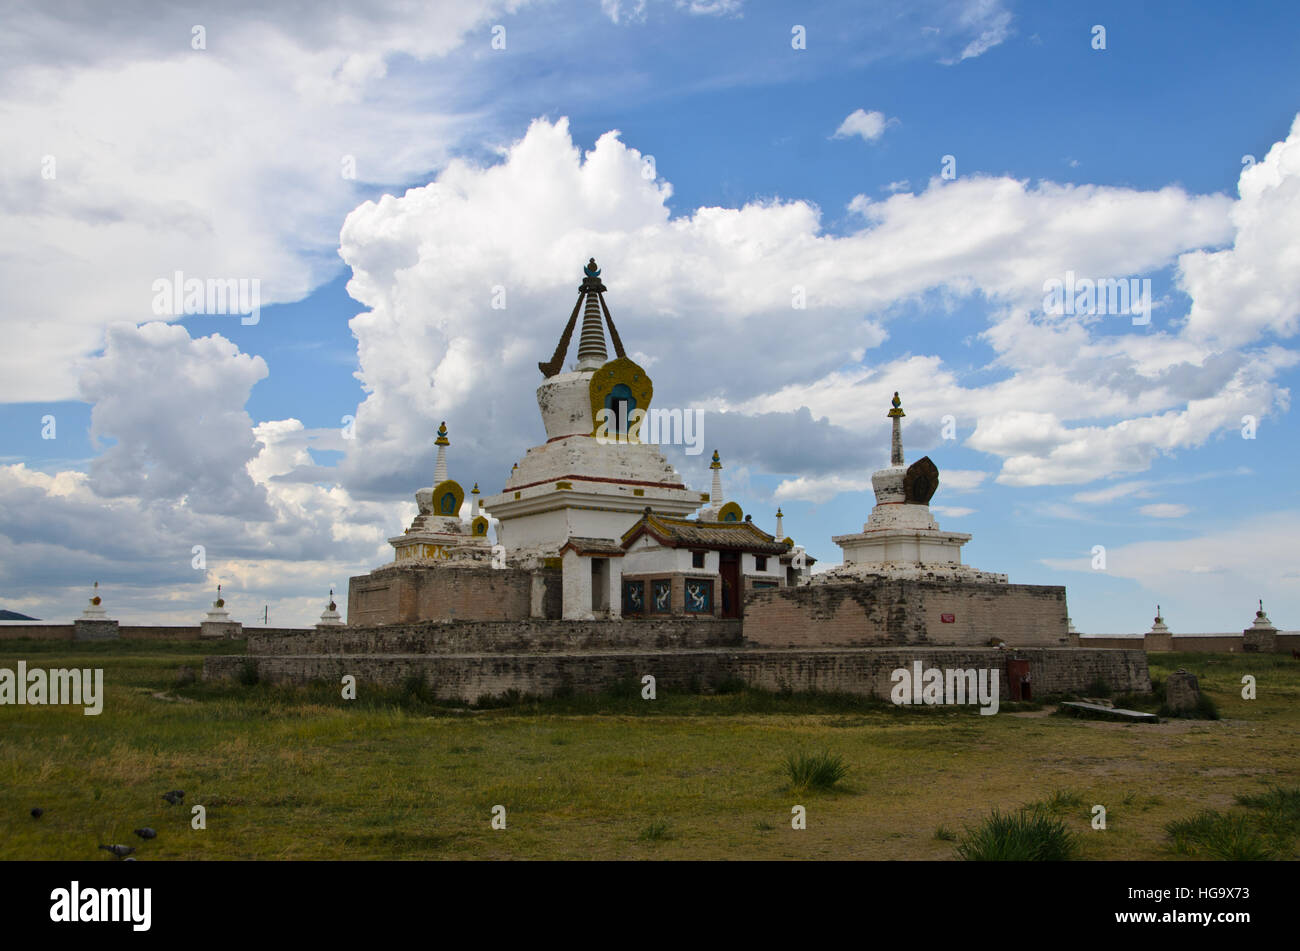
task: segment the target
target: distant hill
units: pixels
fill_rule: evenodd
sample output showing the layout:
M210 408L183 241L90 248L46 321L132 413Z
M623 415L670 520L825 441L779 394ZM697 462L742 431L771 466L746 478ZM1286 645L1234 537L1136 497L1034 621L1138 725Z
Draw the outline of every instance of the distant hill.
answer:
M40 620L16 612L5 610L0 610L0 621L33 621Z

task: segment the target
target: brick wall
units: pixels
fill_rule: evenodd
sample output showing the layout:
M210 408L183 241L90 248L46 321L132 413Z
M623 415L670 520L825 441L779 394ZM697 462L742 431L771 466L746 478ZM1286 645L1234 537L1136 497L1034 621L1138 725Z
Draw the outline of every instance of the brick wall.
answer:
M195 624L180 626L152 625L118 625L118 639L173 641L199 640L200 626ZM23 624L19 625L0 625L0 640L27 638L42 640L73 640L74 624ZM244 627L245 635L255 633L264 636L279 636L311 632L309 628L272 628L262 627L252 628Z
M987 646L992 637L1003 638L1010 647L1061 647L1069 644L1065 588L1060 586L959 584L925 581L895 580L849 584L820 584L754 591L746 597L744 630L747 642L760 646L783 647L925 645ZM954 616L952 624L942 621L945 613Z
M951 648L903 648L899 649L796 650L714 649L588 653L557 652L524 654L403 654L215 656L204 659L204 680L235 677L247 661L255 664L262 680L303 683L314 679L337 683L348 673L360 682L396 686L412 675L423 677L440 698L474 701L484 694L499 695L512 689L528 694L549 695L561 688L593 693L619 679L654 675L658 690L705 688L731 677L768 689L840 691L889 698L892 671L920 660L925 667L999 670L999 699L1009 697L1005 668L1010 656L1028 660L1036 695L1081 691L1100 677L1118 692L1150 692L1150 682L1145 652L1138 650L1097 650L1058 648L1009 651Z
M328 631L310 630L287 636L262 637L259 632L248 631L248 653L254 655L348 654L385 653L405 654L605 650L638 648L655 649L737 646L741 643L740 622L708 619L703 621L674 618L647 618L622 621L555 621L540 619L504 622L418 622L413 624L339 628Z
M1168 651L1210 653L1242 653L1247 641L1243 634L1226 634L1190 635L1165 634L1138 636L1096 636L1082 635L1079 640L1079 646L1097 648L1142 648L1149 652L1164 652ZM1274 652L1289 653L1294 649L1300 649L1300 633L1279 634L1275 638Z
M74 635L74 624L6 624L0 625L0 640L8 640L26 638L42 640L72 640Z
M495 569L477 566L393 566L350 579L347 618L350 624L370 625L414 622L422 620L504 620L528 618L531 612L532 571L520 568ZM558 617L560 612L560 573L558 569L543 569L547 587L543 600L549 616Z

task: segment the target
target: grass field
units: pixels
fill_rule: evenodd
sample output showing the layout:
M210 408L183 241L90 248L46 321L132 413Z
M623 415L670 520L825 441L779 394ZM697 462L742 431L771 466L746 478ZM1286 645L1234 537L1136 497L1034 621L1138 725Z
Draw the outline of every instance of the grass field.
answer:
M783 695L739 689L709 695L667 695L646 702L627 684L600 695L476 708L433 704L417 689L381 691L362 685L357 701L343 701L337 687L178 683L178 667L200 668L206 653L242 651L242 644L0 642L0 667L104 667L107 693L102 715L88 718L79 707L0 706L0 859L113 859L97 843L136 844L140 859L504 858L956 859L958 842L995 809L1004 814L1034 803L1073 832L1081 859L1172 859L1222 857L1204 830L1251 836L1268 857L1296 857L1296 795L1269 792L1300 787L1300 662L1274 655L1151 655L1152 676L1160 678L1180 665L1194 671L1223 716L1219 721L1177 720L1142 726L1047 715L1049 710L1005 704L997 716L979 716L974 709L902 708L846 696ZM793 789L788 769L824 752L843 762L847 775ZM1242 675L1257 677L1258 700L1241 699ZM190 805L206 807L207 829L191 830ZM1106 806L1107 829L1091 829L1092 805ZM184 805L169 807L160 794L178 787L186 792ZM791 829L791 809L805 806L807 829ZM506 830L490 827L495 805L506 807ZM142 825L157 829L157 839L142 843L131 832Z

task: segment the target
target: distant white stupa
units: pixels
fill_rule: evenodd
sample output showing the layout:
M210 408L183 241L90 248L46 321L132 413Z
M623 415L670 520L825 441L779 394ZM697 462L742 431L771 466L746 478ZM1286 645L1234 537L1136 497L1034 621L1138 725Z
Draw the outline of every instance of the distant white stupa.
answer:
M90 599L87 607L85 608L81 617L85 620L109 620L105 609L102 605L102 600L98 592L98 582L94 581L94 593Z
M225 609L225 601L221 594L221 584L217 585L217 599L212 602L212 608L206 613L206 621L216 623L228 623L230 620L229 612Z
M342 625L343 621L334 599L334 594L333 587L330 588L330 598L326 610L321 614L320 618L319 625L332 626Z
M236 638L242 635L242 623L231 620L229 612L225 608L225 601L221 591L222 586L218 583L217 590L217 597L200 625L200 633L201 637L220 638Z

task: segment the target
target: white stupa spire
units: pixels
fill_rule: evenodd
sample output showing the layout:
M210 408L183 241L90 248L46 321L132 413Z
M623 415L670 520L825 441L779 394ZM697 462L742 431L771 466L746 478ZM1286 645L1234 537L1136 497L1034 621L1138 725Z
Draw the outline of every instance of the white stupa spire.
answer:
M905 414L901 407L900 395L895 391L892 401L892 407L887 415L892 421L891 454L890 466L904 466L904 459L901 436L901 419Z
M584 269L585 278L583 284L583 290L585 294L585 307L577 355L577 371L596 370L608 361L601 304L599 295L606 289L599 279L600 270L593 258Z
M709 507L715 509L720 508L724 502L721 474L722 466L718 452L715 449L710 466L713 472Z
M446 455L449 444L445 420L440 426L435 444L437 448L437 455L434 478L434 487L448 479Z
M783 513L779 507L776 516L776 528L775 537L777 541L781 541L785 538L783 527Z

